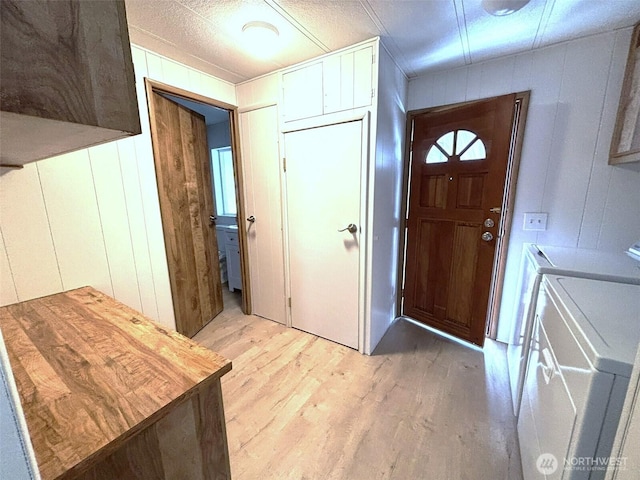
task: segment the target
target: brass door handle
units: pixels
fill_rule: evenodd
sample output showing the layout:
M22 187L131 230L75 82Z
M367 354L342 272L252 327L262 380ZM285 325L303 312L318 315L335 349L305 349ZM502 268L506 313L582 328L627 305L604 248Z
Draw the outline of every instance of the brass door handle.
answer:
M358 227L355 224L351 223L342 229L339 229L338 232L342 232L347 231L351 233L355 233L358 231Z

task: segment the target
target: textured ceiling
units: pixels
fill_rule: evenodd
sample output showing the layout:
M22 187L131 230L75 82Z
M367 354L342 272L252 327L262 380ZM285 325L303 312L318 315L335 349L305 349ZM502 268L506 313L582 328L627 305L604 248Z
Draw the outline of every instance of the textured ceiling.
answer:
M605 31L630 26L640 21L640 0L534 0L513 15L495 18L483 10L479 0L125 0L132 42L225 80L236 83L378 36L409 79L430 71L441 70L483 61ZM269 61L253 57L245 47L241 34L242 26L250 21L267 21L279 29L279 50Z

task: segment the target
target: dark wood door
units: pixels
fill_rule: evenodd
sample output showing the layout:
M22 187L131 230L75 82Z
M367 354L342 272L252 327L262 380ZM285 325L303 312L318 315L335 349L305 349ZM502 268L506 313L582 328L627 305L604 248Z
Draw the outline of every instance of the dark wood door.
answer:
M150 89L150 113L154 155L162 220L177 331L191 337L223 310L223 305L217 241L214 226L210 225L209 218L214 212L211 184L210 159L204 117L166 98Z
M515 95L507 95L447 109L416 115L413 119L412 153L408 218L403 314L428 325L478 345L483 345L497 234L500 222L505 180L509 154Z

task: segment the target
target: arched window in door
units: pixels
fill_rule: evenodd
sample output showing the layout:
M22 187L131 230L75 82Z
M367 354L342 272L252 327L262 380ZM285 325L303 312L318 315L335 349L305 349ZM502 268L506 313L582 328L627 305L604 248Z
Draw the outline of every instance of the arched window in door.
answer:
M478 135L471 131L467 130L453 130L441 136L430 148L427 153L425 160L427 164L445 163L454 159L461 161L473 161L484 160L486 157L486 149L484 144Z

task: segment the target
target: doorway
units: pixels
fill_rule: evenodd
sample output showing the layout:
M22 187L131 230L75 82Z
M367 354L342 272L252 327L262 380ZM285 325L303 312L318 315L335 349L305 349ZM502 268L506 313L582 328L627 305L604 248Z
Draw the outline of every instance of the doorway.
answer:
M247 276L244 272L245 260L243 234L238 229L238 215L242 212L241 187L236 141L237 135L235 107L212 99L154 82L146 79L153 148L162 219L177 330L190 337L225 309L238 309L248 314Z
M408 112L407 132L410 139L405 157L404 210L405 227L401 244L400 274L403 281L399 296L399 313L435 329L482 347L486 336L495 336L508 239L526 108L529 91L466 103Z
M161 94L165 97L203 116L205 120L211 177L211 190L213 197L214 210L209 222L214 224L217 243L218 258L223 294L223 310L234 309L238 308L242 302L242 276L240 256L238 225L238 206L235 180L237 176L233 160L230 113L227 109L190 100L169 94Z

